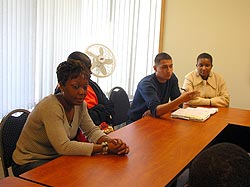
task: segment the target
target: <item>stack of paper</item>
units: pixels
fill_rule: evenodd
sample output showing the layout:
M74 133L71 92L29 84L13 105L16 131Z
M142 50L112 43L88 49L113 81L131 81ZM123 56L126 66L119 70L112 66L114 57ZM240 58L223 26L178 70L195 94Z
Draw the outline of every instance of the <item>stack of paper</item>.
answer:
M211 115L217 112L218 112L218 108L210 108L198 107L196 108L188 107L186 108L181 108L171 113L171 117L175 118L179 118L189 120L198 121L202 122L209 118Z

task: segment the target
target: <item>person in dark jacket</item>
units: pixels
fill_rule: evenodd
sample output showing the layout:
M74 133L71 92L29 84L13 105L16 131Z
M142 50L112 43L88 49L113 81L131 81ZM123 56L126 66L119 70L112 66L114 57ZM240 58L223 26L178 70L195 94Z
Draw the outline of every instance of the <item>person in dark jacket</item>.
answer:
M113 103L109 100L98 85L97 83L90 79L89 81L89 85L87 89L87 94L85 98L85 102L87 103L88 112L95 125L99 126L106 133L112 132L113 130L112 126L111 125L113 121L112 121L114 114L114 107ZM77 60L81 61L90 71L91 69L91 61L89 57L85 54L81 52L77 51L74 52L73 52L68 56L68 60L70 59ZM60 91L59 87L57 87L54 92L55 94L59 92L61 92Z

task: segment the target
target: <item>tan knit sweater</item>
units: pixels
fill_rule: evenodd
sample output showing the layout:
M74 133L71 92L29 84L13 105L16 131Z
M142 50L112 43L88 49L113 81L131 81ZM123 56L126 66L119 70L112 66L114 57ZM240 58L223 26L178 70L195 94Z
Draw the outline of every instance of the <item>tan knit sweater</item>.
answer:
M92 152L93 148L93 144L96 143L99 138L105 134L100 130L98 126L95 126L88 114L85 102L80 106L75 106L75 111L73 121L70 127L68 123L64 109L60 102L57 99L55 95L50 95L41 100L30 114L28 118L21 134L17 143L17 146L13 154L13 159L17 164L22 165L31 162L46 159L51 159L57 157L61 155L85 155L90 156ZM93 143L88 143L78 142L71 139L75 138L79 126L81 127L90 142L93 142Z

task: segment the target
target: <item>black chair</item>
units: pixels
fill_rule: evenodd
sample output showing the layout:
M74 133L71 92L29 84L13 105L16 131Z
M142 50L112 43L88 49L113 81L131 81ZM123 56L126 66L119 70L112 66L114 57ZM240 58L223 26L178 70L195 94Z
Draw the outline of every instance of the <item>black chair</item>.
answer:
M130 107L129 97L128 96L126 92L123 88L119 87L115 87L111 89L109 93L109 100L113 102L114 106L114 113L115 113L113 118L113 122L112 126L115 127L113 126L119 125L126 122L128 118L128 116L127 114Z
M30 112L28 110L22 109L16 109L7 114L2 120L0 126L0 148L1 160L5 178L6 177L9 176L8 168L11 167L12 163L12 156L14 149L15 151L16 144L27 118Z

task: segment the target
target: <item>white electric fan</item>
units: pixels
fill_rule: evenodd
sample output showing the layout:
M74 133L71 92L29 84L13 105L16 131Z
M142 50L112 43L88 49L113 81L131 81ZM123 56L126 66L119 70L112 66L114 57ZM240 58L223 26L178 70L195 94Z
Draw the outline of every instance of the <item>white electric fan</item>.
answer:
M92 63L91 70L93 75L97 77L105 77L110 76L113 72L115 68L116 63L114 54L113 53L109 48L101 44L93 44L89 46L88 46L85 52L90 58Z

